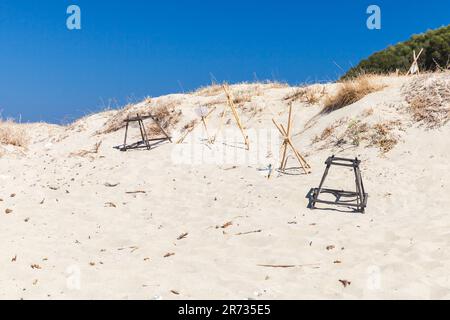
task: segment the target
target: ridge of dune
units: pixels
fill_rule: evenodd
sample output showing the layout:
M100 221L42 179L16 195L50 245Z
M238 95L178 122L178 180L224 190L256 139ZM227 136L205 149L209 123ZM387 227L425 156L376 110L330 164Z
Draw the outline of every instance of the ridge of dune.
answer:
M113 148L123 143L123 120L128 115L151 110L160 114L169 132L177 141L199 118L195 110L203 105L213 111L208 119L209 134L217 133L227 98L220 86L212 86L187 94L177 94L148 99L120 110L110 110L87 116L68 126L49 125L44 123L20 125L27 137L27 144L21 147L0 142L0 261L3 270L0 282L0 298L89 299L95 298L182 299L222 299L363 298L450 299L450 281L446 272L450 267L448 227L450 219L449 123L444 118L450 102L444 99L435 109L412 110L411 104L419 105L421 97L410 93L433 81L439 82L442 90L450 90L449 72L409 77L378 76L373 79L381 86L349 105L328 113L322 112L327 99L338 95L341 84L315 84L304 88L272 83L240 84L230 86L242 122L250 137L251 153L261 148L252 138L275 129L271 118L286 124L289 101L294 108L293 141L314 169L310 175L276 173L268 180L266 168L278 166L276 148L265 150L257 162L199 161L184 158L184 149L195 143L204 157L214 157L213 148L199 139L204 130L199 124L182 144L163 144L150 151L121 152ZM326 158L332 154L362 159L362 175L370 198L366 214L328 210L309 210L306 194L320 182ZM350 188L354 182L348 170L335 170L328 181L336 187ZM223 138L218 145L238 156L247 154ZM229 112L225 118L224 130L236 128ZM131 127L130 139L138 140L138 128ZM267 265L292 265L292 268L271 268ZM152 136L158 133L148 126ZM352 283L343 287L342 280ZM296 165L291 156L288 163Z

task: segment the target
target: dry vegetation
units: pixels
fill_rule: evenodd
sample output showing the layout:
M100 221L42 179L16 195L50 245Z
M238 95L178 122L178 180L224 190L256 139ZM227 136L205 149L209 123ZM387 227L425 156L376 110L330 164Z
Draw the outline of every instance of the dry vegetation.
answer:
M367 95L373 92L379 91L386 86L380 82L379 76L373 75L362 75L357 78L341 82L339 87L335 93L330 95L327 95L324 102L324 107L321 113L329 113L354 103L360 100Z
M178 123L181 116L181 111L175 109L180 105L180 101L174 100L165 101L161 100L154 101L148 98L143 104L137 105L128 105L124 108L120 110L106 122L102 129L96 133L105 134L117 131L125 126L125 120L130 116L134 116L139 113L141 115L146 115L151 111L152 115L159 120L162 127L166 129ZM150 134L155 132L157 130L152 124L148 128Z
M312 142L313 144L322 143L320 149L324 149L332 147L337 147L341 148L362 146L363 144L367 147L377 147L382 153L386 153L393 149L398 142L399 138L394 132L396 129L401 130L402 126L401 121L387 121L381 122L371 125L361 120L354 120L348 121L345 117L334 124L329 126L323 130L323 132L315 137ZM344 130L338 130L346 124L347 124Z
M75 152L70 153L69 157L88 157L92 159L95 157L92 155L98 154L100 148L102 144L102 141L98 141L90 150L82 150Z
M161 103L155 106L152 110L152 114L158 122L161 127L167 132L177 124L180 120L182 114L181 110L176 110L176 106L178 106L178 103L171 103L167 104ZM147 132L150 137L161 135L161 131L158 125L150 120L146 128Z
M244 91L250 91L255 90L260 91L263 89L274 89L285 88L289 86L288 84L274 81L265 81L267 82L245 83L241 83L230 86L233 87L246 87ZM206 97L211 97L219 95L223 93L222 84L213 83L212 85L208 86L202 87L193 92L194 95Z
M291 93L287 95L284 99L289 102L293 102L298 101L306 103L313 105L319 103L326 94L326 86L322 85L313 85L311 86L303 87L296 89Z
M450 72L444 72L442 73L428 74L416 77L415 77L404 86L403 90L406 100L409 104L413 117L417 121L424 123L427 127L432 128L438 127L447 123L450 118Z
M99 134L106 134L117 131L125 126L124 120L133 113L134 114L141 112L141 113L145 110L142 108L138 108L134 105L130 105L132 104L126 106L122 109L118 111L115 115L108 119L102 129L97 132ZM148 106L146 105L147 109L148 111Z
M229 89L235 106L239 108L244 106L248 103L252 102L253 98L257 96L262 96L264 93L264 89L273 88L279 88L283 87L283 84L275 83L269 83L267 84L242 84L230 86ZM216 96L221 95L221 96L207 102L203 103L203 106L210 107L218 105L227 103L227 99L222 85L212 85L212 86L201 89L200 93L195 93L203 96ZM244 108L244 111L254 111L254 107L252 107L248 110Z
M393 149L398 142L398 138L391 132L396 128L399 128L402 124L398 121L387 121L389 122L384 122L373 125L371 131L369 143L371 146L375 146L379 148L382 153L386 153Z
M10 120L4 121L0 119L0 144L9 145L26 148L28 144L29 140L25 127L21 124L16 123Z
M248 103L252 101L253 97L262 95L262 91L260 87L255 87L248 90L234 90L231 94L233 99L233 103L237 106L235 107L241 107Z
M214 84L212 84L212 85L200 88L195 91L194 94L198 96L209 97L216 96L224 92L223 91L222 85Z
M183 126L182 131L184 132L192 130L196 125L197 125L198 121L197 119L194 119L190 121Z

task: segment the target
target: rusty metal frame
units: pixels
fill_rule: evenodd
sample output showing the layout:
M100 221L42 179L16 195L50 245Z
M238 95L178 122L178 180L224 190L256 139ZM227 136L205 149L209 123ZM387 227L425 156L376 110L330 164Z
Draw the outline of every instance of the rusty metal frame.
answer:
M364 213L367 206L368 195L365 191L359 166L361 162L358 158L353 159L341 158L333 156L328 158L325 163L326 167L325 171L318 188L311 189L307 196L310 199L309 208L314 209L316 208L316 203L321 203L325 204L347 206L355 208L357 213L358 212ZM331 167L332 166L336 166L349 167L353 168L355 176L356 191L357 192L323 188L324 183ZM319 199L320 194L324 194L325 193L331 194L336 197L336 201L327 201Z
M166 141L170 141L172 144L172 139L162 127L159 122L157 118L150 114L142 116L140 114L136 114L136 117L132 117L128 116L124 121L126 123L124 141L123 145L117 146L116 148L124 152L128 150L135 149L145 149L150 150L160 144ZM159 138L149 139L143 121L147 119L152 119L157 125L163 134L164 134L164 138ZM129 126L133 121L138 123L141 136L141 140L137 142L131 144L127 144Z

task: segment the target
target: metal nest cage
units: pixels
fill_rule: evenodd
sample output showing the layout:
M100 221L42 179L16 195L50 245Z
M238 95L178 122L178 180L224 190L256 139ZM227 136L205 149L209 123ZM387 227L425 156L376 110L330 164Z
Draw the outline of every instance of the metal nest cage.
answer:
M356 212L365 213L365 209L367 206L368 195L365 191L359 167L361 162L358 158L353 159L341 158L333 156L328 158L325 163L326 167L325 171L318 188L311 189L307 197L310 199L309 208L316 209L316 203L321 203L331 205L346 206L354 208ZM331 166L352 167L355 175L356 192L323 188L324 183L330 170ZM328 201L319 199L320 194L330 194L336 197L336 201Z
M160 124L158 119L151 114L143 115L138 114L134 117L129 116L123 121L126 123L124 141L123 145L115 147L121 151L125 151L135 149L145 149L150 150L160 144L166 141L172 142L172 139L162 127ZM149 139L145 127L144 120L151 119L157 125L164 137L162 138ZM131 144L127 144L127 140L128 136L129 126L133 122L138 122L141 138L142 140Z

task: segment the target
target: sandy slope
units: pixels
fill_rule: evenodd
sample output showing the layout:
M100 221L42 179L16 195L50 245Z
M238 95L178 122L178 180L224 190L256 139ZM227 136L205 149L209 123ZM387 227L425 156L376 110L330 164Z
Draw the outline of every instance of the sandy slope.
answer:
M189 164L179 160L180 145L166 144L151 151L120 152L112 148L122 142L123 129L109 134L95 134L116 111L101 113L82 119L70 128L39 124L27 125L32 141L28 149L22 152L7 152L0 160L0 298L16 299L47 298L55 299L102 298L124 299L231 298L235 299L362 298L450 298L450 231L450 214L449 125L431 131L412 121L401 93L401 87L408 79L392 78L384 90L370 94L355 104L327 115L318 116L321 107L295 102L294 143L306 154L313 168L312 174L273 175L269 180L261 170L277 157L266 154L266 163ZM363 215L343 210L308 210L306 195L310 188L316 187L323 172L325 159L332 154L359 157L363 160L363 177L370 197L367 213ZM369 123L391 120L401 120L401 128L396 131L399 143L385 155L377 148L363 145L338 147L323 142L311 143L325 128L342 120L341 132L356 118ZM244 124L251 130L273 129L270 120L273 115L285 123L287 106L283 99L294 88L276 88L262 84L257 93L241 112ZM173 133L195 116L193 108L223 96L176 95L159 99L177 99L184 116ZM329 186L351 186L352 179L348 170L337 170L330 175ZM98 154L81 157L69 154L81 150L90 150L97 141L102 141ZM210 131L215 132L223 105L219 103L210 120ZM260 265L297 265L293 268L271 268ZM225 146L234 153L244 152L233 144ZM194 140L207 155L211 148ZM240 85L235 90L249 90L248 86ZM340 280L352 282L346 288ZM176 239L187 232L183 239Z

